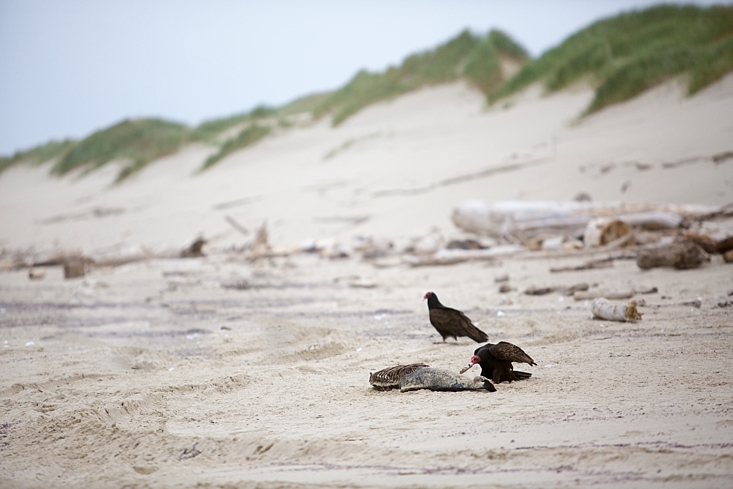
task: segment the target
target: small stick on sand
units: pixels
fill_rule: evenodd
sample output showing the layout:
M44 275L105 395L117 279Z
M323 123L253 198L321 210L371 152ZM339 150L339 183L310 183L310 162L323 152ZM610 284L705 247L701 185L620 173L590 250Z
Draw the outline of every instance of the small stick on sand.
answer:
M461 369L459 373L462 374L463 374L474 366L476 364L469 364L467 365Z
M618 304L614 304L604 298L598 298L592 302L591 310L594 316L600 319L623 322L634 322L642 319L642 315L637 310L637 304L636 300L632 300L626 305Z

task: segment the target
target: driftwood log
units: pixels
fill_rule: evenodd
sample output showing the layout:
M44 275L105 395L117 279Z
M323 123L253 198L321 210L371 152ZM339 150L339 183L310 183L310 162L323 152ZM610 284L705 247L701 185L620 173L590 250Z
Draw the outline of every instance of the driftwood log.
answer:
M84 277L85 273L84 259L70 259L65 262L63 266L64 274L64 279L70 279L75 278Z
M452 220L458 228L471 233L502 238L518 236L528 239L541 234L547 234L577 236L583 235L587 225L594 218L614 218L630 225L645 228L667 228L679 226L684 219L691 219L717 212L719 208L707 206L665 204L636 204L616 202L605 202L503 201L490 204L482 201L473 200L461 203L453 210Z
M207 242L204 238L197 238L190 246L180 252L180 258L187 258L200 257L204 256L202 249Z
M614 304L604 298L599 298L594 300L591 307L592 314L597 318L606 320L624 322L634 322L642 319L642 315L638 312L636 299L625 305L621 304Z
M680 240L668 245L658 246L639 250L637 257L637 265L642 269L649 269L657 267L673 267L679 269L687 269L698 268L705 262L710 261L709 256L700 245L690 240Z

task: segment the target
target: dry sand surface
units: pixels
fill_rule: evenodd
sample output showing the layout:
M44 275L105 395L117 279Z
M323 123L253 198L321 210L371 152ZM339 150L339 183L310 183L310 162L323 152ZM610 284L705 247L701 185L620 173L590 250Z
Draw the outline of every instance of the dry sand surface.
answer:
M733 305L733 268L718 255L697 270L639 269L633 259L616 259L612 268L556 273L548 269L608 256L609 252L556 254L543 252L440 267L411 267L392 259L382 267L354 256L336 261L305 253L252 261L224 248L246 241L223 220L228 215L252 230L266 218L274 246L297 244L310 237L348 242L355 234L405 242L436 227L445 235L460 235L450 221L451 208L465 199L569 199L582 190L597 200L723 205L733 201L733 158L717 163L710 157L733 150L733 75L688 100L674 83L571 125L592 95L582 88L545 97L533 88L505 105L484 110L480 95L461 84L432 88L366 109L335 130L323 122L287 130L225 160L203 175L190 175L212 148L194 146L149 167L132 181L109 189L113 170L57 181L46 176L48 168L13 168L0 177L0 242L5 249L80 249L88 256L183 247L200 233L213 240L204 258L152 260L93 270L83 278L64 281L60 267L50 267L44 280L29 281L27 269L0 272L0 487L628 487L733 487ZM478 345L465 338L438 345L422 295L434 290L445 304L465 311L493 342L505 340L521 346L539 365L517 367L533 374L530 380L497 385L497 392L373 391L368 373L397 364L421 362L458 372ZM636 324L592 320L589 303L560 295L531 296L521 293L530 286L571 285L581 282L613 290L658 288L656 293L636 296L661 307L640 307L644 319ZM501 295L495 278L507 274L512 291ZM678 304L701 297L701 308ZM730 232L730 223L718 222L719 233Z

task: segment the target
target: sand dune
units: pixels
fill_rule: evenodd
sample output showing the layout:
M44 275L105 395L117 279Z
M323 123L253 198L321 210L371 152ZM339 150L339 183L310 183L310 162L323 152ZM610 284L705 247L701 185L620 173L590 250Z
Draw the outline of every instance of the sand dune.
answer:
M427 89L366 109L335 129L325 119L310 127L284 130L251 148L234 154L201 176L191 174L213 150L203 146L190 147L147 168L132 181L109 189L115 170L110 167L83 177L56 180L46 176L47 168L13 167L0 178L3 247L79 248L88 253L113 246L181 247L199 234L217 238L220 246L235 244L243 239L223 219L227 214L251 229L267 219L273 244L297 244L308 238L348 239L355 234L396 237L423 234L436 225L445 233L454 231L449 219L451 207L471 197L489 201L512 199L567 200L584 191L595 200L727 204L733 194L733 165L730 160L716 165L709 157L732 149L733 75L692 98L684 98L681 85L666 84L636 99L575 122L593 93L580 89L543 97L537 87L503 104L486 109L481 94L460 83Z

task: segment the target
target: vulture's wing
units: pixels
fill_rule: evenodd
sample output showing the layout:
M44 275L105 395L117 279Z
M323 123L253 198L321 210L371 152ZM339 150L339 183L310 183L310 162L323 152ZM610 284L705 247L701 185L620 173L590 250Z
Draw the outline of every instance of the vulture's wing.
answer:
M477 342L484 342L488 340L488 336L483 332L474 326L469 318L460 311L449 308L439 308L430 310L430 316L431 322L438 332L445 337L449 336L458 337L466 336Z
M533 359L520 348L510 343L502 341L488 348L491 355L500 360L519 363L526 363L532 366L536 364Z
M372 386L378 389L400 388L400 379L405 375L411 373L420 368L425 367L429 367L429 365L421 363L416 364L402 365L386 368L377 372L370 373L369 381Z

